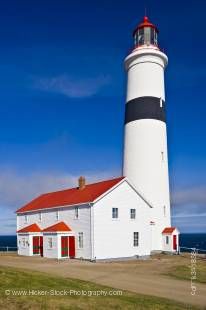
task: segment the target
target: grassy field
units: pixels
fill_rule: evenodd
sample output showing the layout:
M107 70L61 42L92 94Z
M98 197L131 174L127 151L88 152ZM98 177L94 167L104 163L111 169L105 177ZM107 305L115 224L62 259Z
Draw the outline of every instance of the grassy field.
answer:
M60 310L67 309L89 309L93 310L112 309L138 309L161 310L174 309L178 310L187 309L197 309L199 308L189 306L162 298L135 294L123 291L121 296L84 296L80 295L58 296L49 295L41 296L25 296L23 295L19 296L13 295L12 291L18 290L29 291L51 291L49 290L67 291L74 290L80 292L83 290L85 292L92 291L93 294L96 291L101 291L108 292L114 289L88 282L51 276L43 273L38 272L24 271L20 269L3 267L0 267L0 275L1 279L0 284L0 309L8 310L29 309L62 309ZM4 293L7 292L8 296Z
M191 281L191 266L189 265L177 265L179 266L174 266L170 268L166 274L172 277L182 280L187 280ZM195 282L204 283L206 283L206 261L201 260L197 260L196 267L195 265L196 277Z

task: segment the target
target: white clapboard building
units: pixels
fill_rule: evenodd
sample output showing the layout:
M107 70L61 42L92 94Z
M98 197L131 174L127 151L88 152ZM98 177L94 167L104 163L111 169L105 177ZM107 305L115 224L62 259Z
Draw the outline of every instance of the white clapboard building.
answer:
M50 258L81 258L93 260L102 259L136 257L150 255L152 251L158 251L177 252L179 247L179 230L171 225L168 165L167 146L167 136L165 110L164 70L168 61L167 56L159 49L157 39L158 29L145 17L133 32L135 45L132 51L125 59L125 67L128 75L126 103L125 108L125 126L123 160L123 176L118 178L87 185L84 177L80 177L77 187L60 191L44 194L17 210L17 228L18 250L19 255L39 255Z

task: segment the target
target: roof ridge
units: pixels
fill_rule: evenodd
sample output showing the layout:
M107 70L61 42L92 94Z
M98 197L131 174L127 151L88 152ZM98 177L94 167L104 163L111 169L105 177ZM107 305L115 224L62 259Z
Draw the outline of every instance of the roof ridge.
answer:
M83 190L78 190L78 187L76 187L45 193L38 196L20 208L16 210L16 213L19 213L39 210L43 209L47 209L64 206L68 205L69 206L82 203L88 203L94 201L94 200L116 184L125 179L122 175L121 177L117 177L112 179L104 180L93 183L87 184Z
M63 221L60 221L54 224L49 226L42 229L42 232L62 231L72 231L71 227ZM59 230L55 230L58 228L59 228Z
M17 233L26 232L41 232L42 230L38 224L37 223L33 223L31 224L19 229L17 232ZM30 230L27 230L32 228L34 230L28 231ZM36 229L35 231L34 228Z
M126 177L122 176L121 177L117 177L110 179L99 181L92 183L85 184L85 188L87 186L99 184L105 182L114 181L119 179L123 179ZM42 194L39 196L37 198L41 196L44 196L50 194L63 192L65 191L75 189L73 190L78 189L78 186L74 187L73 187L60 190L54 191L49 192Z

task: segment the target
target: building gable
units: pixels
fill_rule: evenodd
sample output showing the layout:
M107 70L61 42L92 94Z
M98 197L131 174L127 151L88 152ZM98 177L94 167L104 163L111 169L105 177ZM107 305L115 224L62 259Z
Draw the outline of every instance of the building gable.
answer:
M107 191L105 192L100 196L96 198L93 202L93 204L97 203L98 201L102 199L107 195L108 195L121 185L121 184L126 182L128 185L138 196L139 197L146 203L148 207L153 208L152 204L137 190L135 188L126 177L123 179Z

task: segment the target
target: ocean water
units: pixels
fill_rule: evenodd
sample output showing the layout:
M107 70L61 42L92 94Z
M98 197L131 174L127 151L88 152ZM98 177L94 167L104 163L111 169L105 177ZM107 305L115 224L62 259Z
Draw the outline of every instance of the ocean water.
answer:
M180 237L180 246L182 247L195 248L199 249L206 250L206 233L196 233L194 234L181 234ZM0 236L0 247L8 246L9 247L16 247L17 245L17 240L16 236Z
M180 237L180 246L183 247L194 248L204 250L206 250L206 233L196 233L194 234L181 234ZM204 253L206 253L205 251Z
M12 236L1 236L0 234L0 249L1 251L1 247L7 247L5 246L12 247L17 247L17 239L16 235Z

